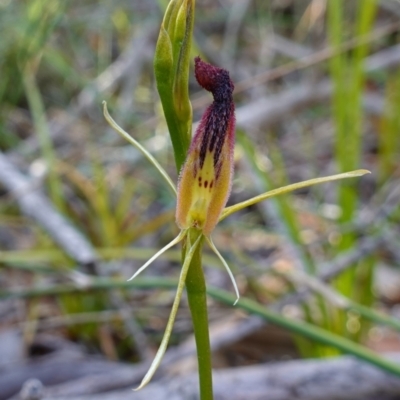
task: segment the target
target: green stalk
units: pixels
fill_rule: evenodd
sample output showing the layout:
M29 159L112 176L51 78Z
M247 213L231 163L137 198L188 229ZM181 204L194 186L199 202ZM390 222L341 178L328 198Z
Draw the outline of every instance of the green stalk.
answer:
M400 374L400 365L394 363L379 356L372 351L365 347L355 343L350 340L313 325L307 323L286 318L281 315L270 310L250 299L242 299L238 302L238 306L274 324L311 339L323 344L335 347L346 353L353 355L374 365L386 371L399 376ZM235 297L229 293L215 288L209 288L209 294L213 297L227 304L231 304Z
M200 243L192 259L186 279L186 287L189 305L191 313L194 333L197 351L198 366L200 393L200 400L213 400L212 379L211 354L208 323L207 296L207 292L204 275L202 267L202 243ZM191 235L190 242L193 243L201 232L193 229L189 234Z

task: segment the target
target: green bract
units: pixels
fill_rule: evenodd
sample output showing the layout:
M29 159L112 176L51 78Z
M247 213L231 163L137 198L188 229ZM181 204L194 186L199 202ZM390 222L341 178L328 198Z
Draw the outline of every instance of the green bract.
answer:
M189 61L194 19L194 0L174 0L169 3L160 30L154 58L154 68L157 87L173 145L177 170L179 171L186 158L186 151L189 146L191 135L192 107L189 98L188 88L189 70L190 63Z

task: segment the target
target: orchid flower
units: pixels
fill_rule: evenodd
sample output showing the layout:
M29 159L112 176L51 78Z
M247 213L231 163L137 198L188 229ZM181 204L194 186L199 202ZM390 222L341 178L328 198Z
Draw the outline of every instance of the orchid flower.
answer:
M177 197L176 221L181 231L175 238L140 267L129 280L133 279L146 269L151 263L171 247L186 239L186 249L175 298L163 338L155 358L137 390L143 388L151 379L157 369L166 350L184 288L186 276L193 256L201 241L207 242L211 249L217 256L227 271L232 282L237 297L234 305L239 301L239 291L233 275L227 263L212 241L211 234L218 222L235 212L271 197L316 184L347 178L358 177L370 172L366 170L359 170L305 181L272 190L235 205L225 208L231 190L233 170L233 161L235 126L234 105L232 95L234 87L227 70L206 63L196 56L195 63L195 76L200 86L212 93L214 101L206 110L201 119L186 156L186 160L180 173L177 190L172 180L154 157L116 123L108 113L106 102L103 102L105 118L114 129L138 149L156 168ZM191 237L197 238L191 244ZM197 235L190 235L194 230Z

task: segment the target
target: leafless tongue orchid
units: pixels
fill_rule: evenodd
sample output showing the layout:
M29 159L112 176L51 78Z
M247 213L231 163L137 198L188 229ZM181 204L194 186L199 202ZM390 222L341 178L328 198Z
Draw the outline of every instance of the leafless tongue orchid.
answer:
M233 283L237 297L235 305L239 298L239 293L236 283L228 265L211 240L210 235L218 222L229 196L231 188L233 171L234 131L235 126L234 105L232 95L234 86L227 71L207 63L196 57L195 62L195 75L198 82L202 87L212 93L214 100L204 113L193 139L180 175L177 192L171 180L164 170L153 156L115 122L109 114L104 101L104 113L105 117L112 127L145 155L160 172L177 196L176 221L181 230L178 236L146 262L129 280L133 279L145 269L164 252L186 238L186 253L179 280L177 291L163 339L156 356L150 368L138 389L142 388L148 383L158 367L166 350L184 287L186 277L191 260L200 242L205 239L226 268ZM190 243L192 236L196 237L194 243Z
M232 182L235 127L234 103L232 97L234 86L227 71L207 63L196 57L195 62L195 75L199 85L212 93L214 100L204 113L190 146L180 174L177 190L168 174L151 154L115 122L109 114L104 101L104 117L116 131L138 149L153 165L161 174L177 197L176 222L181 230L179 235L147 261L129 280L133 279L149 266L157 258L167 250L185 239L186 243L184 258L174 302L163 338L154 360L138 388L143 388L151 379L159 365L166 350L182 295L188 270L193 257L201 242L206 241L225 267L232 281L237 297L235 305L239 299L239 291L232 273L228 265L213 243L210 235L219 221L237 211L274 196L312 185L335 180L363 175L370 171L360 170L301 182L273 190L224 209L229 196Z

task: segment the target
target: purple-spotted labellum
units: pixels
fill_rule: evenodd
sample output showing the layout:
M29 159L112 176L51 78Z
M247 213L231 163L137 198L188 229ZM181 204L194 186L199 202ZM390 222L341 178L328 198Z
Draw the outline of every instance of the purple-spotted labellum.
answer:
M202 61L199 57L195 57L195 75L198 82L203 88L212 93L214 101L207 109L202 117L189 149L186 159L179 178L176 217L177 224L181 229L196 228L200 230L207 236L212 232L227 201L230 193L233 173L233 162L235 119L232 94L234 86L229 76L229 72Z

